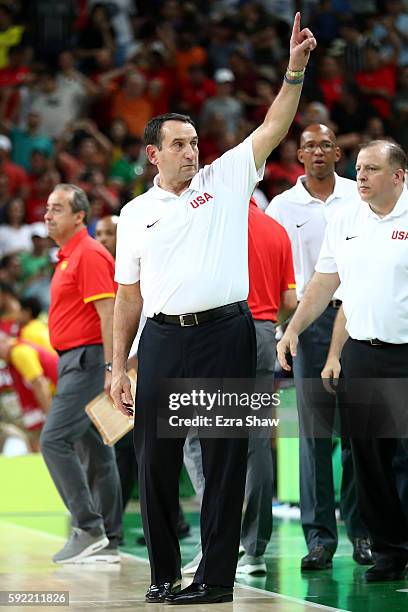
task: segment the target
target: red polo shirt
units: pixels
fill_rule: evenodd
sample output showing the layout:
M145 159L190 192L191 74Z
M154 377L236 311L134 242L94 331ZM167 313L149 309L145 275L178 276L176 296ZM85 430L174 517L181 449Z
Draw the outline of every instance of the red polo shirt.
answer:
M248 240L249 262L249 287L248 304L254 319L276 321L281 299L281 295L285 290L296 288L290 240L286 231L282 226L259 209L251 197L249 209L249 225Z
M51 283L51 303L48 320L51 343L55 349L62 351L89 344L102 344L100 320L93 302L99 299L115 298L114 273L114 260L108 251L88 234L86 227L74 235L60 250L58 255L59 261Z

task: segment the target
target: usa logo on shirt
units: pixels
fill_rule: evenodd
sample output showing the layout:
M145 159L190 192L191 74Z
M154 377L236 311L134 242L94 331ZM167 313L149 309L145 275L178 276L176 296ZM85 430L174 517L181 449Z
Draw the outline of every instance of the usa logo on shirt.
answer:
M403 231L393 230L392 235L392 239L395 240L407 240L408 238L408 231Z
M213 199L213 196L206 192L204 194L197 196L197 198L189 202L190 205L194 208L198 208L200 205L205 204L211 199Z

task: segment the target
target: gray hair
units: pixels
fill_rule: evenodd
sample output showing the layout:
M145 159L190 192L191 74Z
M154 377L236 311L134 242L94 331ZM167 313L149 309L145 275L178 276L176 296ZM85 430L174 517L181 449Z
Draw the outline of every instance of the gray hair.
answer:
M61 183L56 185L53 191L59 190L68 191L72 193L70 204L73 213L81 211L85 211L84 222L87 225L90 208L89 201L87 196L85 192L81 188L76 185L67 183Z
M380 145L382 146L386 146L388 151L388 162L391 168L396 170L401 169L405 172L408 166L406 153L402 147L397 143L393 141L385 139L376 139L364 144L360 147L360 151Z

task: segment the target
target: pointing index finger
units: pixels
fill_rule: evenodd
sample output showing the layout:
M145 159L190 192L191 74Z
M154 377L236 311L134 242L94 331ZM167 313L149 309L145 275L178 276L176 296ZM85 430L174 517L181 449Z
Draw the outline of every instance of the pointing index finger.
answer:
M292 36L296 41L300 31L300 12L297 12L295 15L293 26L292 35Z

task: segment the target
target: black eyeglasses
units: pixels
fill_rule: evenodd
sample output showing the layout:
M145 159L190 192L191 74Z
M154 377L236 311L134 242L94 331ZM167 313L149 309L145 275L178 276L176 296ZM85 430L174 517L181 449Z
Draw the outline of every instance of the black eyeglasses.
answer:
M328 153L334 149L336 145L334 143L327 141L323 141L325 142L317 143L307 143L302 147L301 147L305 152L310 153L314 153L319 147L323 153Z

